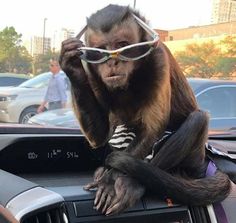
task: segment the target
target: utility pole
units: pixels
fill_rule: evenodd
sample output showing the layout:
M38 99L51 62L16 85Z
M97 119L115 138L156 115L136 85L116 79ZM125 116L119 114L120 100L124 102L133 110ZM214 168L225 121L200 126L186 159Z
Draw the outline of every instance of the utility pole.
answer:
M42 48L43 46L42 52L44 56L45 50L45 34L46 26L46 22L47 18L44 18L43 29L43 41Z
M135 9L136 5L136 0L134 0L133 8Z

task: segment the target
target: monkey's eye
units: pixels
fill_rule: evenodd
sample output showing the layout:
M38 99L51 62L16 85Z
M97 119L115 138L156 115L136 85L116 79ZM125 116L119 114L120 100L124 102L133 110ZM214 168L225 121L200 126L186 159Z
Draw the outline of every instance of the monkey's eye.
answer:
M116 49L118 49L129 45L130 44L126 41L120 41L122 42L118 42L116 45Z
M105 52L102 52L94 50L82 50L84 49L80 50L81 53L80 58L88 62L95 63L100 63L107 59L109 56L109 54Z
M141 57L147 55L153 48L149 45L139 45L141 46L136 46L126 49L121 52L120 53L121 56L126 58L133 59Z

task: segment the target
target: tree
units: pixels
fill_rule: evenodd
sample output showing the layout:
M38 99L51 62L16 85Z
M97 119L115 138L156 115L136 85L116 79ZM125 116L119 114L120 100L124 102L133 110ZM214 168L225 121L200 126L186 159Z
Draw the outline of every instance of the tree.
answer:
M221 76L227 77L236 72L236 36L227 36L219 43L224 46L224 48L223 53L221 58L219 58L217 65L217 70L223 75Z
M0 68L1 72L16 72L27 73L31 71L31 61L32 59L25 47L21 46L21 39L22 35L17 33L14 28L15 27L7 27L0 32Z
M186 76L197 77L210 78L214 76L222 77L226 78L231 76L236 70L236 37L230 36L224 37L224 39L217 43L212 41L208 41L203 43L199 43L189 44L185 46L185 50L176 52L175 56L181 67L186 75Z
M220 57L217 62L216 65L216 69L220 74L221 72L221 77L222 75L225 79L226 78L232 75L236 70L236 57Z
M225 46L225 50L224 55L228 57L232 57L236 58L236 36L226 36L221 42L220 40L220 44L224 45Z
M198 43L190 44L186 45L185 50L183 51L176 52L175 56L181 67L187 76L195 77L199 77L210 78L211 76L215 74L215 65L218 58L217 54L218 55L221 53L219 48L215 45L213 41L208 41L210 42L206 42L199 44Z

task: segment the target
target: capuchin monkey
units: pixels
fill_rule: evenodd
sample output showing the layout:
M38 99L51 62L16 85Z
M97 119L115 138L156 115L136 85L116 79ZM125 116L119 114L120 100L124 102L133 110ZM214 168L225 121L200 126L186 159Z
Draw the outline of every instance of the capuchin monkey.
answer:
M85 137L93 148L105 146L109 147L111 151L106 158L104 165L95 172L94 181L85 186L87 190L97 188L94 204L97 209L108 215L117 214L132 206L147 192L155 193L162 199L170 198L175 202L193 205L204 205L214 202L219 202L226 198L230 191L230 181L227 175L218 170L211 176L205 176L208 162L205 153L205 144L207 140L208 128L208 115L203 111L199 110L194 95L176 61L168 49L159 39L157 34L146 25L145 19L137 11L125 6L109 5L90 16L87 20L87 25L77 37L66 40L62 43L60 62L61 67L68 76L71 82L72 90L73 106ZM85 32L85 44L79 39Z

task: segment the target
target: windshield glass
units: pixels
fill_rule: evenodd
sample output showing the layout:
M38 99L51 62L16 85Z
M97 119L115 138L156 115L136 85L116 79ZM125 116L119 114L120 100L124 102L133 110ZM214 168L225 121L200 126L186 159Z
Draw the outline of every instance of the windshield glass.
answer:
M42 88L47 86L49 81L49 79L51 75L50 73L46 73L39 75L34 78L31 79L26 81L19 85L19 87L30 88Z
M141 0L101 0L97 1L89 0L81 2L74 0L59 1L45 0L36 1L24 0L9 0L2 2L0 17L0 73L19 75L24 74L27 80L23 80L13 86L11 81L0 80L0 126L7 123L11 125L20 124L35 125L39 127L81 128L72 107L71 83L69 79L60 67L59 60L63 41L74 38L80 33L85 33L87 20L99 10L111 4L126 6L138 11L145 20L146 25L139 25L143 22L136 24L145 40L140 42L151 41L150 34L158 34L159 41L166 45L177 62L181 70L186 77L196 97L200 108L213 114L217 114L217 118L222 125L225 129L226 118L228 128L236 128L236 96L235 92L236 78L236 0L205 0L157 1L158 7L153 7L154 2ZM119 39L119 32L115 33L116 43L110 46L105 46L105 43L98 43L101 36L97 35L92 46L93 50L88 50L88 45L84 44L84 57L77 55L80 59L84 58L83 62L86 72L86 64L93 67L98 66L100 62L104 65L109 64L117 55L117 60L122 59L121 63L125 67L132 63L137 70L139 66L139 61L144 61L150 54L161 53L162 49L157 43L149 45L139 45L139 38L129 38L134 30L134 26L123 30L126 37L125 41ZM213 80L227 80L232 83L229 91L227 86L216 91L206 92L208 87L214 88ZM104 75L114 76L115 72L120 72L121 76L126 74L122 68L110 70L103 71ZM219 95L227 101L227 106L211 106L219 104L214 101ZM125 48L118 55L108 54L107 53L121 48ZM141 90L145 85L144 81L140 85ZM98 20L93 26L100 26ZM63 79L59 77L58 73L62 73ZM119 81L115 76L112 81ZM80 38L84 43L84 35ZM133 47L128 47L133 44L138 44ZM108 32L106 31L104 36L108 36ZM100 48L100 51L93 48ZM96 95L97 90L93 89ZM106 21L108 25L111 21ZM224 84L223 82L216 85Z

